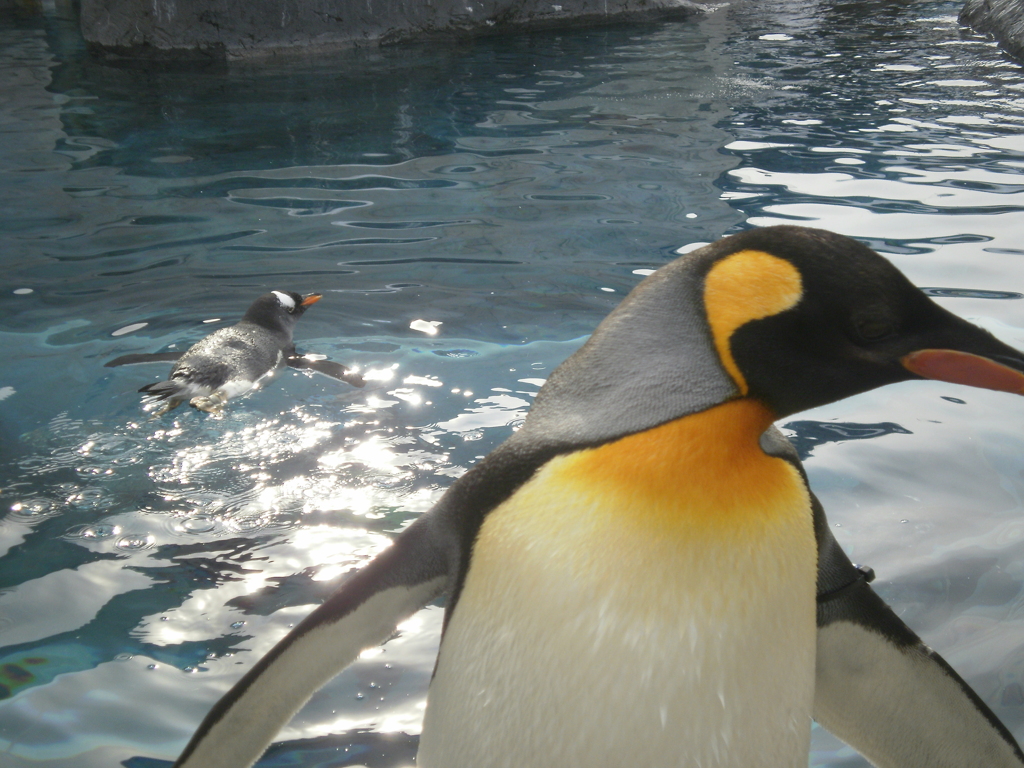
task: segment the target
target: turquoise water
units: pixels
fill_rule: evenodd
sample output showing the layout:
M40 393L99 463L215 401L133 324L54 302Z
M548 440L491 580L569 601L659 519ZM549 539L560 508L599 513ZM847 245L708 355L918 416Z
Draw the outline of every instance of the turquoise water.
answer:
M7 362L0 370L0 762L15 768L152 768L174 758L212 702L349 571L363 563L519 424L540 384L643 275L695 245L745 227L795 220L868 241L952 310L1024 348L1024 71L985 39L958 28L955 3L736 3L699 20L356 53L316 59L167 72L106 66L87 57L72 25L58 18L0 21L0 337ZM800 449L839 540L855 560L875 567L877 589L909 624L961 672L1017 736L1024 739L1024 457L1019 398L931 382L894 386L794 417L783 424ZM360 367L371 381L363 391L291 370L228 409L222 420L183 410L153 421L134 392L168 367L103 368L116 355L182 348L238 317L255 295L274 288L325 293L296 328L298 348ZM262 766L410 765L442 614L434 605L324 688L286 729ZM810 765L861 768L868 763L816 728Z

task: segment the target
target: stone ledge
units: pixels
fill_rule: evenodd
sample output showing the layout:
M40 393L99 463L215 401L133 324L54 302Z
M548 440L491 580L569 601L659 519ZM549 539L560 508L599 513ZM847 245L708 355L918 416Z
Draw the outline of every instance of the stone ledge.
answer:
M423 0L81 0L81 26L84 38L95 51L110 57L154 59L240 59L292 51L315 52L354 46L379 45L416 40L502 34L524 29L590 26L620 22L682 17L702 12L702 6L686 0Z
M971 27L979 32L990 34L995 38L1003 49L1020 61L1024 62L1024 0L967 0L959 16L960 23Z

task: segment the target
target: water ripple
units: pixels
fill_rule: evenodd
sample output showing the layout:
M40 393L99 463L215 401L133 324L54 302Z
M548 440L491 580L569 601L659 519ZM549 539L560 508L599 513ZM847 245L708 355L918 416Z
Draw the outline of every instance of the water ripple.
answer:
M1019 299L1024 298L1024 294L1013 292L976 289L946 288L932 287L921 287L920 290L931 296L947 298L998 299L996 300Z
M261 234L263 230L254 229L218 234L214 234L203 237L164 241L160 243L141 245L125 248L113 249L96 253L72 255L49 254L56 260L69 262L78 261L86 261L132 255L173 248L180 249L197 245L212 245L227 242ZM172 261L173 265L180 262Z
M9 522L32 524L60 514L62 510L60 506L52 500L39 497L29 497L12 503L5 518Z
M5 268L0 294L0 335L8 362L1 382L4 607L22 601L0 630L35 637L0 659L37 677L0 702L24 761L97 768L114 753L126 764L177 749L228 683L520 425L542 382L641 277L690 247L747 226L794 219L849 234L884 252L929 292L1015 343L1022 343L1020 301L1024 277L1020 238L1024 189L1024 73L988 42L958 28L953 2L799 5L770 0L735 5L696 21L509 36L462 46L417 46L195 72L96 66L66 27L0 29L5 128L0 154L0 236ZM899 614L958 664L1011 729L1020 730L1020 563L1024 561L1019 433L1000 395L933 382L909 382L807 414L788 424L841 545L888 576L881 588ZM185 409L148 419L134 393L156 370L101 368L130 337L111 337L120 328L150 350L178 348L209 330L199 320L238 317L254 296L272 287L326 294L295 330L298 345L374 374L364 391L291 371L253 395L233 401L220 420ZM416 733L441 629L442 610L433 606L409 619L392 640L314 697L272 759L287 763L324 734L367 728ZM359 760L394 766L359 736L336 736L325 746ZM815 729L813 766L862 764ZM436 336L409 330L425 317Z
M262 253L277 253L319 250L342 246L385 245L405 245L425 243L439 239L435 237L403 238L373 238L367 237L338 240L310 245L280 246L265 246L251 245L225 246L223 250L234 251L232 250Z

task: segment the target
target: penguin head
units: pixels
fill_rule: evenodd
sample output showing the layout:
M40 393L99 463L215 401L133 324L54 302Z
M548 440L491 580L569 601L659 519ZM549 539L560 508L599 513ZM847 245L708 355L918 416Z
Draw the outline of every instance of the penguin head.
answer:
M322 294L311 294L304 297L296 292L275 290L261 296L250 305L243 319L265 328L290 332L298 318L311 306L322 298Z
M1024 394L1024 355L936 304L884 258L857 241L827 231L791 226L780 226L749 231L717 242L694 254L706 263L703 288L704 310L719 360L741 394L759 399L780 417L888 384L915 378L928 378Z
M563 445L597 444L647 429L739 397L757 398L778 418L892 383L922 377L1024 394L1024 355L936 304L883 257L857 241L826 231L794 226L778 226L752 230L724 238L674 260L641 282L597 328L585 345L550 375L516 440Z

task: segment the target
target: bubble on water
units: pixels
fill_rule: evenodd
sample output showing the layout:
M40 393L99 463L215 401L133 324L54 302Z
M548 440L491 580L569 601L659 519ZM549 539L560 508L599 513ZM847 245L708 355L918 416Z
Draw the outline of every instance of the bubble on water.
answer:
M101 540L106 539L121 533L120 526L109 524L85 524L75 526L70 529L64 534L65 538L87 540Z
M31 497L23 499L12 504L9 509L8 519L17 522L33 523L59 514L61 510L60 506L50 499L38 497Z
M115 499L107 495L102 489L96 488L81 488L69 494L66 500L68 504L79 510L94 510L112 507L115 503Z
M380 489L389 490L403 490L411 487L415 477L410 473L401 473L380 477L373 482L374 486Z
M11 511L19 512L20 514L28 516L39 514L44 514L50 511L53 505L51 501L46 499L30 499L21 502L17 502L11 506Z
M144 550L152 547L155 543L155 538L147 534L129 534L118 539L115 545L118 549L131 552Z
M452 349L450 350L432 350L433 354L444 357L459 359L468 358L480 354L472 350L464 349Z
M211 532L217 528L218 522L215 518L208 515L201 514L185 518L175 518L170 521L168 527L171 533L182 536L197 535Z
M114 658L115 661L124 662L129 661L134 658L132 654L128 653L119 653Z
M239 629L245 626L246 622L244 620L242 621L237 621L230 624L231 629Z
M108 476L113 474L113 469L111 468L98 465L84 465L77 467L78 474L84 477L93 477Z
M216 521L212 518L204 516L196 516L198 517L188 519L182 522L183 528L191 533L200 533L212 530L216 525Z
M118 464L118 460L140 453L143 449L142 442L125 435L111 434L93 434L74 450L79 456L92 456L106 458Z
M265 513L256 513L254 514L243 514L233 517L225 522L225 527L232 532L241 533L248 533L264 529L269 525L272 519L272 515Z

